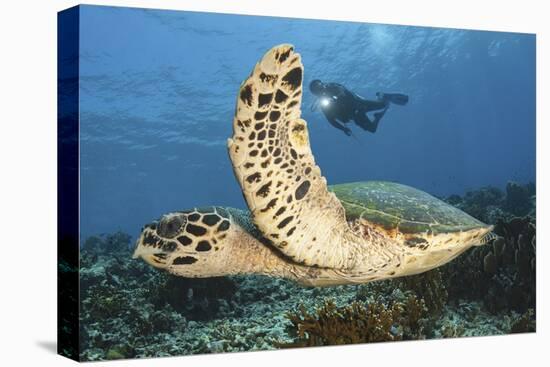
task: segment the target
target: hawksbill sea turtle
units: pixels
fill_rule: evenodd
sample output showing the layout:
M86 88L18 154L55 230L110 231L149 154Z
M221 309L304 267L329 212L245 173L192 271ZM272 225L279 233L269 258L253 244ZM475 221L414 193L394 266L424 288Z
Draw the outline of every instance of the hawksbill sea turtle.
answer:
M228 149L235 175L244 195L249 211L226 207L199 208L166 214L157 221L145 226L136 243L134 258L140 257L153 266L183 277L209 277L239 274L258 274L288 278L304 285L319 286L360 283L420 273L441 266L473 246L484 244L492 237L492 226L485 224L454 207L424 192L398 183L373 181L328 185L311 153L306 120L300 119L303 69L300 56L292 45L284 44L271 48L256 65L251 74L240 86L233 124L233 136L228 141Z

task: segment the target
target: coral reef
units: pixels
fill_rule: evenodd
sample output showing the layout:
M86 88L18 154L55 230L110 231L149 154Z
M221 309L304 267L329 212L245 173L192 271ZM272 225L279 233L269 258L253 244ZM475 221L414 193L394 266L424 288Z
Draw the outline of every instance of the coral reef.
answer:
M531 217L516 217L509 220L499 219L495 225L495 233L500 236L490 245L475 248L440 269L444 274L451 297L455 299L481 299L491 312L507 309L523 312L535 307L536 247L536 227Z
M457 206L469 214L485 222L490 222L489 218L491 211L497 207L501 206L504 199L504 194L500 189L493 187L485 187L478 190L467 192L464 197L461 203Z
M121 252L126 253L129 249L131 236L123 232L120 231L112 234L104 234L97 236L92 236L87 239L82 246L81 251L88 251L93 254L108 254L119 253Z
M435 269L418 275L400 278L397 281L401 284L398 284L398 288L412 291L415 295L423 300L430 314L435 315L439 314L443 311L448 299L448 294L441 273L439 269Z
M536 194L535 185L531 183L523 185L513 182L507 182L505 193L498 188L490 186L475 190L467 191L463 198L458 195L451 195L444 200L486 223L495 223L499 219L504 219L508 220L514 217L530 216L535 218L535 202Z
M536 326L534 310L533 309L529 309L512 323L510 330L510 333L521 333L532 332L536 331Z
M504 205L504 209L516 216L523 216L531 214L534 214L530 211L535 208L533 204L536 193L534 182L526 185L521 185L514 182L509 182L506 187L506 200Z
M305 288L283 279L255 276L241 276L205 279L189 279L172 276L131 258L131 236L121 233L89 237L83 244L80 253L80 357L83 361L273 349L288 347L486 335L494 335L535 331L535 281L536 229L533 185L509 184L505 193L491 187L472 191L463 196L453 195L447 201L487 222L495 225L495 233L500 237L491 244L474 248L444 266L419 275L365 284L322 288ZM69 268L66 274L77 274Z
M187 323L186 316L195 320L206 319L216 312L224 298L229 300L233 294L235 287L230 279L207 279L193 280L171 276L157 271L140 261L132 261L129 248L130 236L120 233L111 235L94 237L87 241L81 252L80 287L81 296L80 333L81 344L88 347L80 356L88 360L130 358L140 356L149 343L152 336L172 333L184 330Z
M416 337L420 328L420 320L425 311L424 303L411 295L404 304L397 302L387 306L380 302L373 302L366 305L356 301L347 306L337 307L333 300L328 300L313 314L309 313L302 304L297 312L289 312L287 316L293 325L289 329L296 335L296 341L281 345L285 347L297 347L347 344L401 340L408 337L403 330L410 330Z

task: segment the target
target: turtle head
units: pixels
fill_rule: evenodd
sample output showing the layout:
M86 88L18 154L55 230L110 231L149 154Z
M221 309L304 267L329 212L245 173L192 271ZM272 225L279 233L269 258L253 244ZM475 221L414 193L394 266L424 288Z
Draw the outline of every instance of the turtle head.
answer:
M403 266L395 272L398 276L415 274L429 270L444 265L472 247L486 244L494 240L496 236L492 231L494 227L491 225L478 225L480 226L465 229L438 233L428 232L414 234L403 238L401 245L404 250L405 255L402 259Z
M191 277L215 276L213 273L224 273L222 266L223 253L222 249L226 248L231 225L229 214L222 208L212 207L165 214L159 220L144 226L136 244L133 258L141 258L154 267L184 274Z
M222 276L250 271L249 264L255 247L263 247L251 233L250 228L243 228L243 223L235 218L240 216L238 209L229 209L218 207L208 207L164 214L159 220L144 226L140 235L136 242L133 258L141 258L154 267L168 271L174 274L186 277L205 277Z

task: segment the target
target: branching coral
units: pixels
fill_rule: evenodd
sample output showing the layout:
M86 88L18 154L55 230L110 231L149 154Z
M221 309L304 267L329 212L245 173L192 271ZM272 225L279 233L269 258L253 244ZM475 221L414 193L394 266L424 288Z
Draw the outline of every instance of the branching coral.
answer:
M511 326L510 333L519 333L532 332L536 331L535 313L533 309L528 309L525 313L520 316Z
M509 221L500 220L496 225L494 230L503 236L493 243L493 252L500 265L515 265L521 281L528 282L534 281L535 272L536 240L536 227L534 222L531 217L525 217L521 218L514 218Z
M418 339L421 328L421 319L425 316L426 310L423 300L420 300L413 296L409 296L403 304L397 302L387 305L380 302L372 302L366 305L356 301L347 306L339 307L332 300L328 300L313 314L308 312L302 304L297 312L291 312L286 315L292 323L291 331L296 338L294 343L280 345L286 347L334 345L401 340L411 338Z
M397 280L401 283L400 288L404 290L410 290L419 298L423 299L429 312L432 314L440 314L444 307L448 298L448 294L441 273L438 268L433 270L420 274L414 276L404 277Z
M364 302L369 301L372 295L377 295L378 298L384 298L386 303L391 300L400 302L404 302L408 296L412 296L422 299L429 313L433 315L439 315L447 303L448 293L445 286L445 282L439 269L436 268L430 271L416 275L409 276L378 282L374 282L358 286L355 299Z
M333 301L329 299L322 307L318 309L316 314L310 314L302 304L298 312L287 315L295 330L297 338L296 342L286 346L305 346L338 345L345 344L397 340L401 337L392 333L393 320L400 313L399 306L395 305L389 309L380 303L374 303L366 306L358 302L353 302L349 306L338 308Z
M500 219L495 226L495 232L500 236L492 244L475 248L446 266L442 268L450 294L453 299L466 298L475 299L483 299L486 307L493 312L508 308L524 313L528 308L535 308L535 280L536 230L534 220L530 217L517 217L509 220Z

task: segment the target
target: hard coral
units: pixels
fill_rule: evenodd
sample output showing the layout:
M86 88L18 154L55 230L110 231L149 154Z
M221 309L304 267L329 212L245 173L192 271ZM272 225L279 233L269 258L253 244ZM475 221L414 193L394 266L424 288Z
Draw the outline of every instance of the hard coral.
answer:
M481 220L486 221L491 208L500 206L503 203L504 193L497 188L489 186L480 189L467 192L462 202L457 202L456 198L452 196L447 199L452 205L455 205L469 214Z
M508 182L506 189L506 196L505 209L515 215L519 216L523 216L528 214L530 209L532 205L531 199L535 194L535 187L533 183L525 185L521 185L517 183L513 182Z
M445 287L445 283L442 278L440 270L436 268L430 271L416 275L397 279L400 284L399 288L411 291L419 298L423 299L429 312L432 314L440 314L445 306L448 298L448 293Z
M532 332L536 331L535 314L533 309L528 309L525 313L520 316L511 326L510 333L521 333Z
M503 309L512 309L518 312L524 312L529 308L535 308L535 280L536 230L534 220L530 217L517 217L509 220L500 219L495 226L495 232L500 236L492 244L475 248L442 268L450 294L452 299L483 299L486 307L492 312L497 312Z
M291 331L296 335L295 342L279 345L283 347L294 347L349 344L360 343L390 341L413 338L417 338L421 327L421 320L425 315L426 309L423 301L411 296L403 303L396 302L386 306L381 302L373 302L366 304L355 301L345 307L337 307L333 300L328 300L317 310L315 314L309 313L302 304L298 312L288 312L287 316L292 324Z

